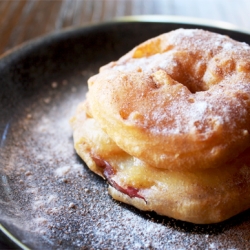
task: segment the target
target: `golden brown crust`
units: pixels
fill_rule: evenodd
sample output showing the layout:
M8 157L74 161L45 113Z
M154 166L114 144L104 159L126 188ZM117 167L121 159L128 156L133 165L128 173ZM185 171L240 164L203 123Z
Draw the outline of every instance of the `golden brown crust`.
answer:
M180 29L152 39L138 46L116 62L103 67L98 75L89 78L89 90L88 101L94 117L114 141L126 152L143 160L155 167L174 170L216 167L234 158L250 146L250 138L249 134L250 126L250 47L224 36L199 30L184 30Z
M132 198L125 194L109 186L110 195L115 199L132 205L144 211L154 211L159 214L186 221L199 224L204 224L217 223L225 220L243 211L247 210L250 206L250 179L249 181L250 172L249 157L250 149L232 164L221 169L194 171L196 172L171 172L167 173L168 182L162 182L152 186L148 189L142 189L140 193L146 201L136 198Z
M250 204L250 148L243 153L231 163L219 168L215 168L192 171L172 171L155 168L149 166L143 162L127 154L117 147L111 139L107 140L107 135L93 118L85 115L86 109L86 104L82 103L78 108L76 115L71 121L74 131L74 139L76 151L81 156L92 171L105 178L104 174L105 166L98 166L93 159L94 156L104 160L112 166L115 174L109 177L108 181L121 187L126 191L126 188L132 187L138 190L138 197L133 197L115 188L110 185L109 192L114 199L130 204L142 210L149 211L154 211L159 214L190 222L202 224L219 222L229 218L234 215L249 208ZM91 144L94 137L97 144Z
M117 61L102 67L99 74L88 79L89 89L86 102L80 105L75 116L71 121L74 132L74 141L76 150L92 171L107 179L110 183L109 192L116 199L132 205L142 210L155 211L159 214L190 222L203 224L220 222L250 207L250 135L250 47L224 36L200 30L186 30L180 29L149 40L135 48Z

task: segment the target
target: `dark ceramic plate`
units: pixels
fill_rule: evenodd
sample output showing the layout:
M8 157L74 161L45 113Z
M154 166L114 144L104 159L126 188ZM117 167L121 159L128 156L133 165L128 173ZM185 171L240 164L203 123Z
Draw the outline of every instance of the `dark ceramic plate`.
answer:
M178 28L201 28L227 35L250 44L250 35L237 31L224 24L223 28L187 19L171 18L153 18L147 19L131 19L64 31L31 42L11 52L0 60L0 210L1 236L10 239L4 243L14 245L18 248L47 249L154 249L188 248L199 249L246 249L250 247L250 211L241 214L225 222L214 225L195 225L156 215L152 213L141 212L131 207L112 200L106 191L107 185L102 179L90 172L73 150L72 132L68 122L75 110L78 103L84 100L87 89L86 81L92 75L96 73L101 65L118 58L140 42L165 32Z

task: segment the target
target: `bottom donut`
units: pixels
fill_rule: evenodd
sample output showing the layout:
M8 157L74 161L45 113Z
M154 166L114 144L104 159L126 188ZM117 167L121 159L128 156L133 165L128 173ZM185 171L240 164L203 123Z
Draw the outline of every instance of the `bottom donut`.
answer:
M139 159L128 154L118 147L114 142L102 129L92 116L85 101L85 103L80 104L75 115L71 120L71 124L74 131L73 135L75 150L92 171L106 179L109 183L109 194L115 199L133 206L141 210L148 211L154 211L160 215L166 216L181 220L198 224L204 224L217 223L225 220L243 211L247 210L250 206L250 148L246 150L234 160L222 167L218 168L204 169L192 171L171 171L164 169L159 169L148 165Z

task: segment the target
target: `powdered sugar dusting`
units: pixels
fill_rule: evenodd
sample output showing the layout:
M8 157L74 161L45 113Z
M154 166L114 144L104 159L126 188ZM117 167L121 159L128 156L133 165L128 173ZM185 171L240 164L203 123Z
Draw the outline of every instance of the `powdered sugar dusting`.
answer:
M68 174L74 172L72 173L76 172L81 173L82 171L82 166L79 164L75 164L72 166L64 166L60 167L55 170L55 175L61 177L66 176Z
M191 110L192 109L190 113L194 120L196 119L199 120L203 117L208 107L208 103L205 101L198 101L194 102L191 106Z
M223 49L228 50L232 50L233 48L234 47L232 43L228 42L224 43L223 44Z
M243 119L247 113L244 107L239 107L237 99L232 99L225 97L227 95L236 96L236 91L244 91L244 93L249 93L249 87L241 89L238 85L242 85L240 76L237 80L231 80L230 78L237 74L233 65L239 62L243 59L250 62L249 46L245 44L235 41L226 36L196 29L179 29L158 37L162 51L152 55L139 58L133 58L132 54L129 54L119 60L112 65L113 69L122 72L133 72L138 68L147 76L152 77L152 73L162 69L173 79L178 82L179 77L180 69L188 80L185 82L179 82L184 87L178 90L178 98L174 99L165 92L163 95L168 100L168 104L163 108L163 99L160 95L158 99L154 100L154 110L143 113L144 119L140 125L145 128L149 128L152 133L165 135L169 134L190 133L202 133L211 134L217 129L224 127L224 129L230 130L234 129L239 121ZM231 70L220 73L225 75L221 78L218 72L223 70L223 65ZM234 88L229 87L232 81L237 81ZM190 69L190 61L193 65L192 72ZM229 92L225 95L225 89L229 88ZM199 73L203 68L205 69L202 75ZM238 115L234 114L237 106ZM204 90L208 94L201 94ZM187 101L193 99L192 103ZM220 87L215 87L215 85L220 85Z
M38 249L159 249L208 249L213 246L219 249L229 249L238 248L247 249L249 245L249 213L223 224L207 226L195 225L174 220L167 217L157 216L153 213L145 213L114 201L108 196L106 183L88 170L75 154L73 147L72 134L68 121L76 107L84 98L87 89L84 83L88 79L76 78L79 84L76 92L71 90L73 84L69 79L66 84L60 84L60 80L54 79L49 81L49 89L43 89L38 97L23 100L22 111L15 116L17 120L13 120L10 127L11 135L7 136L5 147L1 149L7 152L1 160L1 171L0 195L4 198L0 200L1 210L1 221L12 224L22 232L23 243L33 246ZM199 112L205 111L205 105L198 105ZM57 81L57 88L51 88L51 82ZM179 125L174 130L178 131ZM50 101L44 103L45 99ZM78 88L81 83L82 88Z
M55 173L56 175L62 177L60 176L64 176L68 173L69 173L71 167L69 166L62 166L64 167L60 167L55 170Z

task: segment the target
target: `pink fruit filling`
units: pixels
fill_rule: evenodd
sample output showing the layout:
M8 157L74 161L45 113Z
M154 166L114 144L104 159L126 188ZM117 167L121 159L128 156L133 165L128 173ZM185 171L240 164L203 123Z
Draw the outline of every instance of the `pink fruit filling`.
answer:
M112 186L117 190L127 195L131 198L135 197L140 198L146 201L144 197L139 194L139 189L133 187L127 186L129 187L122 187L118 184L112 178L116 173L115 169L106 161L98 157L94 156L92 156L92 158L97 165L98 166L102 168L103 168L103 174L110 184Z

